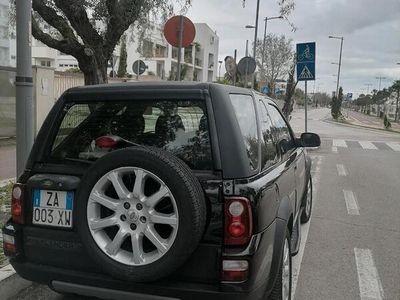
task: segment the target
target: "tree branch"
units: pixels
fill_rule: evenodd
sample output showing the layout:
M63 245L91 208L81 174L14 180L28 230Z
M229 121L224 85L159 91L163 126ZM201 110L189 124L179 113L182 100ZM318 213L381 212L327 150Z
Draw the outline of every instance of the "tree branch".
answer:
M70 23L74 29L81 38L84 43L95 47L101 47L103 43L103 39L98 33L96 29L91 24L83 4L84 1L78 0L72 0L68 1L62 0L54 0L55 5L63 12L68 19Z
M67 39L76 39L75 35L73 31L66 20L62 17L52 8L46 5L43 0L32 0L32 6L33 10L37 12L46 22L59 31L62 36Z
M33 37L50 47L58 50L64 53L75 56L79 56L79 54L83 49L82 45L75 39L70 39L58 40L52 37L48 34L43 32L40 27L37 20L32 16L32 33Z
M107 55L111 55L122 34L129 28L131 24L135 22L139 17L144 1L145 0L121 0L117 4L115 0L107 0L107 8L110 4L109 14L110 12L109 20L107 24L107 29L105 35L104 41L104 45L103 45L106 50Z

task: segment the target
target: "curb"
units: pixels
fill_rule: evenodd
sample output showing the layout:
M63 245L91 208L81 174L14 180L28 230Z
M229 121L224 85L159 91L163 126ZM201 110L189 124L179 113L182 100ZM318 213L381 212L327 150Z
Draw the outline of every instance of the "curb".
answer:
M19 292L28 287L33 283L20 277L15 271L13 267L10 264L0 269L0 294L2 299L8 299L18 294Z
M377 128L365 126L352 124L350 123L346 123L336 122L329 119L324 119L323 121L327 123L339 125L356 128L360 128L372 130L382 132L389 133L400 134L400 132L391 130L387 130L383 128Z

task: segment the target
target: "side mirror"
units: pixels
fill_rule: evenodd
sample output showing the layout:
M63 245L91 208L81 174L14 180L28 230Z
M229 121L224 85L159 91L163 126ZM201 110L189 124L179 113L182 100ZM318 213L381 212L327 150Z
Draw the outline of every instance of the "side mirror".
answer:
M314 133L304 133L301 135L300 142L301 146L304 147L310 147L308 148L319 147L321 144L320 136Z

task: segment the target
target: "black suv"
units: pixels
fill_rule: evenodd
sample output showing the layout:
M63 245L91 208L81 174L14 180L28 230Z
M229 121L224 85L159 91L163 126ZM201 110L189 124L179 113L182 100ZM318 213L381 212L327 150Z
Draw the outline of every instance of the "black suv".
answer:
M109 298L164 299L291 299L291 256L298 250L300 238L299 224L310 219L312 201L311 162L304 147L317 147L321 143L318 135L306 133L297 139L274 102L264 95L245 89L215 84L177 83L162 82L91 86L70 89L58 100L45 121L37 137L24 171L12 190L12 217L3 229L4 249L17 273L28 280L48 285L57 292L78 294Z

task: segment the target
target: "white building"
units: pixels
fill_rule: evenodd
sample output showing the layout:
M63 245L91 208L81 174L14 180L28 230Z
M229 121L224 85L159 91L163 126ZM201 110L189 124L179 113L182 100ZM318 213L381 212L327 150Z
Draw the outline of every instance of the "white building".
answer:
M152 75L159 79L167 80L176 76L177 68L178 49L171 46L164 38L161 26L152 26L149 33L145 37L141 43L137 38L127 38L127 73L134 76L133 63L139 59L143 60L148 67L144 75ZM184 75L184 80L207 82L216 81L217 77L219 43L219 39L215 32L205 23L195 23L196 31L196 37L192 45L188 48L182 50L182 72ZM78 63L75 58L48 47L39 41L33 39L32 56L33 64L41 66L52 67L59 71L65 71L72 68L78 68ZM117 72L119 60L119 47L117 46L115 52L116 60L115 69ZM111 69L111 64L107 72L110 73Z
M144 39L140 45L138 41L130 42L127 48L128 56L128 71L131 75L134 73L132 68L135 61L139 59L143 60L148 67L146 75L154 75L162 79L171 79L175 77L177 73L178 53L178 49L168 44L163 35L162 27L153 26L150 32ZM182 49L182 67L184 80L207 82L216 81L217 77L219 43L219 39L215 32L205 23L195 23L196 32L196 36L192 45L186 49Z
M9 0L0 0L0 66L8 66L12 65L11 62L10 46L9 25ZM15 56L14 58L14 65L15 63Z
M33 38L32 45L32 64L37 66L50 67L54 68L58 71L65 71L74 68L78 68L78 63L76 59L72 56L64 54L57 50L51 48L47 46L41 42Z

